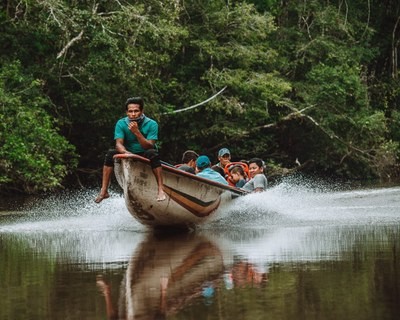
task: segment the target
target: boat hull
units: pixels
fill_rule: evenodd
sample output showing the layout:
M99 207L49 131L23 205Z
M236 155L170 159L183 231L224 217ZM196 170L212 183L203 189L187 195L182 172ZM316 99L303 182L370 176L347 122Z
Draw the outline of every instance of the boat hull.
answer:
M192 227L219 218L221 213L234 199L244 193L239 189L196 176L168 165L162 165L164 191L167 197L166 201L156 201L158 186L148 159L134 154L121 154L115 156L115 174L118 182L123 190L126 206L131 215L141 223L148 226L157 227L170 226L181 227Z

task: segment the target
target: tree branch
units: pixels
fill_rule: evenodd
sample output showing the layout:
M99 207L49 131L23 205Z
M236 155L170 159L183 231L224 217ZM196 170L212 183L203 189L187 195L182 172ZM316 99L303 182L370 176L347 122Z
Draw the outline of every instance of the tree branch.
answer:
M398 41L397 44L395 40L396 34L396 30L400 21L400 17L399 15L395 24L392 34L392 78L395 79L397 78L397 49Z
M83 29L77 36L70 40L64 48L58 53L56 58L58 59L62 57L66 52L73 44L81 39L83 34Z
M332 140L336 140L351 150L356 152L365 158L370 160L374 160L374 157L367 151L361 149L356 147L345 141L335 134L331 133L318 123L315 119L308 115L303 112L315 106L309 106L300 110L290 105L286 104L287 107L293 111L279 120L279 122L272 123L266 124L261 126L255 127L248 131L242 131L239 137L244 137L249 136L255 132L261 129L266 129L278 127L279 123L280 122L289 121L298 118L303 118L307 119L323 132L326 135ZM232 141L238 138L238 135L233 138L229 140ZM351 154L350 151L345 157Z
M181 109L176 110L169 112L162 113L162 115L168 114L172 114L181 112L190 110L205 104L213 99L223 92L227 87L226 86L218 92L216 94L209 98L197 104Z

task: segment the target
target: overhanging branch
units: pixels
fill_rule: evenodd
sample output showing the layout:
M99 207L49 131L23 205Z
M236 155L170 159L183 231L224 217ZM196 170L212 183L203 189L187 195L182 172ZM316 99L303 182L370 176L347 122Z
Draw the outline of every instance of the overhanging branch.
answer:
M70 40L64 48L58 53L56 58L58 59L62 57L66 52L75 42L80 40L81 39L83 34L83 29L77 36Z
M217 97L220 94L227 88L226 86L214 95L207 99L199 103L185 108L172 111L168 112L162 113L162 115L168 114L172 114L186 111L190 110L205 104L210 101Z

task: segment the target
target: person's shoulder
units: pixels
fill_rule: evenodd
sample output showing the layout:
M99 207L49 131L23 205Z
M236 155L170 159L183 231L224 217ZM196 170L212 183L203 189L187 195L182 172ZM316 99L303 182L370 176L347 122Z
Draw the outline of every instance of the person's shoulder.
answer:
M123 117L119 119L118 119L116 123L117 124L122 124L120 123L126 124L124 123L129 123L128 117Z
M186 172L193 173L194 175L195 171L194 168L187 165L188 164L184 164L180 166L179 165L178 169Z
M145 116L144 121L143 123L146 124L158 125L158 122L155 120L147 116Z
M129 120L128 117L124 117L117 120L115 126L115 130L120 130L124 131L128 129Z
M204 169L203 169L196 174L197 175L204 177L208 177L213 176L214 172L215 174L216 172L210 168L206 168Z
M256 176L258 180L267 180L267 178L265 174L263 173L259 173L261 174L257 174L255 177L256 179Z
M223 177L225 177L225 173L224 169L221 166L215 165L210 168L219 174Z
M256 183L262 183L266 184L267 182L267 176L266 178L265 174L261 173L256 175L255 175L253 179Z
M211 177L213 177L216 181L224 183L226 182L227 183L226 179L218 172L211 168L206 168L208 169L207 174Z
M241 188L245 185L247 181L244 179L240 179L236 184L235 186L239 188Z

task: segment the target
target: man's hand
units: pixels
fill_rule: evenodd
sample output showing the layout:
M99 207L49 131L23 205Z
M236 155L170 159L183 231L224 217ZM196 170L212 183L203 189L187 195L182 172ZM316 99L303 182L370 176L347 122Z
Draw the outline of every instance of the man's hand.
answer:
M134 134L138 133L139 131L139 127L137 122L135 121L131 121L128 125L129 130Z

